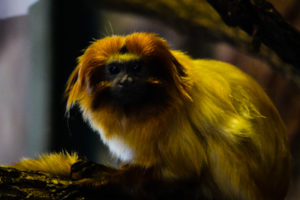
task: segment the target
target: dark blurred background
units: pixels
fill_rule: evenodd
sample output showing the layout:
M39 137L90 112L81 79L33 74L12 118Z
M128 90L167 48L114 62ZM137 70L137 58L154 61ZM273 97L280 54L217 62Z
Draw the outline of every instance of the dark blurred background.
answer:
M172 48L183 50L196 58L213 58L232 63L255 78L267 92L279 110L286 124L289 136L294 167L292 184L288 200L300 199L300 150L298 146L300 142L300 88L281 73L273 70L268 64L255 58L240 52L226 43L210 41L205 37L194 43L193 33L183 35L156 19L128 13L123 13L102 9L100 5L95 6L90 2L82 0L0 0L0 164L14 163L23 157L35 157L43 153L65 150L78 152L89 159L106 164L112 165L117 161L110 158L107 150L100 141L100 137L83 122L78 109L72 109L70 118L65 117L65 101L63 97L66 80L76 65L76 59L90 43L93 39L97 39L114 34L126 34L138 31L156 32L167 40ZM273 4L290 24L300 30L300 5L299 0L272 0Z

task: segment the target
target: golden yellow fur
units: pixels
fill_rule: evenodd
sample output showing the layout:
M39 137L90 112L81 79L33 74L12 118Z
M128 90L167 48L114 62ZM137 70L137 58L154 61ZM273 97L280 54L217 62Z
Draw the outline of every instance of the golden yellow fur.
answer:
M78 60L78 65L70 77L66 91L68 111L76 102L80 107L84 117L101 136L105 143L112 148L113 141L121 141L124 148L129 147L132 152L132 158L125 161L129 164L155 169L157 177L161 179L193 179L208 185L203 189L208 196L213 196L217 187L226 199L237 199L250 200L284 199L289 181L289 155L285 127L276 109L261 87L250 77L232 65L212 60L195 60L180 51L170 50L166 42L154 34L148 33L135 33L127 36L117 36L107 37L92 43ZM162 103L135 109L128 114L114 106L107 95L112 83L103 79L102 70L108 62L116 61L129 61L133 59L141 59L147 62L155 60L160 64L152 66L163 72L162 78L151 77L146 81L163 89L165 95ZM129 53L119 53L120 49L125 46ZM94 101L100 104L96 107L92 105Z
M21 162L14 164L16 165L10 166L6 166L9 167L13 167L20 170L25 171L37 171L51 175L65 177L70 177L71 170L71 166L78 161L78 155L75 153L71 154L67 153L54 153L50 154L45 154L41 156L37 159L36 160L30 159L25 158L21 160Z

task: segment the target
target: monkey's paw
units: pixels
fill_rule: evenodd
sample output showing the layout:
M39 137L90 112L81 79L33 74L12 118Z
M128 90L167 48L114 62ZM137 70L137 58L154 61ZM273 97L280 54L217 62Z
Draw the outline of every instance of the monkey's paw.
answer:
M103 166L105 165L98 164L92 161L86 160L80 160L72 165L71 168L71 176L72 180L86 179L90 178L95 179L102 179L102 178L110 175L117 171L118 170L109 167Z

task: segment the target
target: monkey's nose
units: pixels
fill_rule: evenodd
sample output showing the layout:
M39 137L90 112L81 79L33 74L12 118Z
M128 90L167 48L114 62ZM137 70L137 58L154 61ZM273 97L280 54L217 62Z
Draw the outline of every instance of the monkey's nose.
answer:
M122 86L130 86L133 82L133 78L129 76L127 74L123 76L119 82L119 85Z

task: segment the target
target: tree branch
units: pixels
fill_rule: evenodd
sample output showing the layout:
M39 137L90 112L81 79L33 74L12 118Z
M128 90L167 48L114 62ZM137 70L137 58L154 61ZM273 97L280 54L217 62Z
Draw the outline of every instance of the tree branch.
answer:
M285 22L281 16L272 5L264 0L207 0L218 12L221 16L224 21L228 26L235 27L239 27L253 37L253 40L256 41L257 45L261 42L276 52L279 57L284 61L294 66L298 72L300 69L300 58L299 54L300 50L300 33L294 28Z
M48 176L44 174L38 172L28 171L22 171L12 168L0 167L0 199L2 200L13 199L17 200L18 199L37 199L42 200L59 199L68 193L62 189L70 185L72 182L70 181Z
M154 199L191 199L206 200L199 189L199 184L193 181L174 181L170 182L147 179L146 181L139 180L140 174L137 179L135 176L141 171L135 170L126 175L130 176L127 181L115 177L114 181L109 181L110 175L116 175L112 173L119 173L118 170L113 169L87 161L87 164L81 170L89 169L86 171L78 171L78 173L85 176L76 179L69 177L68 178L56 177L35 171L22 171L12 168L0 167L0 200L18 200L23 199L46 200L73 200L75 199L86 200L98 198L102 200L119 199L143 199L147 200ZM102 177L99 177L99 174L106 174Z

